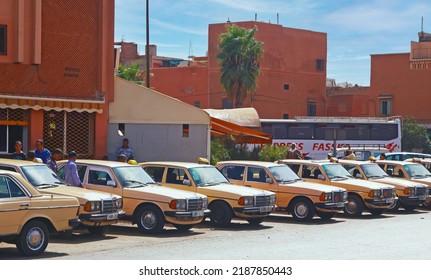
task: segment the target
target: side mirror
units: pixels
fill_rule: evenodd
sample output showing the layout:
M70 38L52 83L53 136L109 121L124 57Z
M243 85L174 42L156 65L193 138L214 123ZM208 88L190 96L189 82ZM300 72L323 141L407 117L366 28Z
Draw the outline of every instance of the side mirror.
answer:
M322 180L326 179L325 178L323 174L319 174L318 177L318 179Z
M356 174L356 178L362 179L363 177L361 173L357 173L359 174Z
M266 183L272 184L273 183L273 179L269 177L267 178L266 179Z
M108 180L107 182L107 186L116 187L116 183L115 180Z
M184 179L182 183L184 185L191 186L191 181L188 179Z

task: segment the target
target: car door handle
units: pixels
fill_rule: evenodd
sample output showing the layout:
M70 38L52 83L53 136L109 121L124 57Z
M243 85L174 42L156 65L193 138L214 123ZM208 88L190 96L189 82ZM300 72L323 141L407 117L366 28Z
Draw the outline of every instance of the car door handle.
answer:
M249 185L244 185L247 187L252 187Z
M22 207L27 207L31 205L28 203L24 203L19 205Z

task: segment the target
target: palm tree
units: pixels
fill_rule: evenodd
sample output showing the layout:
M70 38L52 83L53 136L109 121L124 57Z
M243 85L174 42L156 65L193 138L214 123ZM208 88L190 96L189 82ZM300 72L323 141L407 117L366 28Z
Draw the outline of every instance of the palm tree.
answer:
M232 24L226 24L227 33L222 33L219 37L219 44L218 46L220 51L217 56L221 64L221 73L220 82L227 94L232 100L235 108L242 107L242 103L246 97L256 90L256 80L260 73L258 60L263 56L263 43L255 40L254 35L257 30L257 26L251 29L245 29Z

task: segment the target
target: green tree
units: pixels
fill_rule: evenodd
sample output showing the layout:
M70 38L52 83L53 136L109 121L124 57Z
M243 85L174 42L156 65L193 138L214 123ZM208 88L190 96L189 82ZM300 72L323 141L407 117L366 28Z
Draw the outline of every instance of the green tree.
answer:
M135 63L130 66L120 64L118 70L118 76L129 81L132 81L136 83L141 84L143 83L142 75L142 71L139 70L139 63Z
M268 161L272 162L277 160L284 159L286 158L287 150L288 152L289 148L275 145L271 146L273 145L266 144L261 149L259 153L259 159L263 161Z
M419 150L427 153L431 153L431 142L428 136L426 127L418 124L412 119L404 119L402 126L402 134L401 145L403 150L406 151Z
M235 108L240 108L246 97L254 92L257 86L256 80L260 73L258 60L263 56L263 43L255 40L254 35L257 30L257 26L251 29L245 29L232 24L226 24L227 33L222 33L219 37L219 43L218 47L220 51L217 55L217 59L221 62L221 73L220 82L227 94L232 100Z

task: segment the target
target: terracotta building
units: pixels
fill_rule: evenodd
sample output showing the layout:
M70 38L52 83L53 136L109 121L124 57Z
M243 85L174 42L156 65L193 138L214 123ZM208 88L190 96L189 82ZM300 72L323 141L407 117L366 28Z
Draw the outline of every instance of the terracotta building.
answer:
M258 30L255 35L256 40L264 42L264 57L260 60L261 74L257 81L258 87L255 94L243 102L243 107L253 107L258 111L260 118L284 118L305 115L325 115L325 99L327 42L326 33L315 32L311 31L284 27L280 25L255 21L233 23L248 29L257 26ZM218 36L226 31L226 23L210 24L208 31L208 57L193 57L192 61L178 64L178 67L171 67L156 65L160 57L152 57L151 82L151 87L158 91L198 107L215 109L232 108L232 103L220 85L220 76L219 63L216 58L218 51ZM130 58L130 54L135 54L135 58L139 60L139 55L128 47L121 50L121 56Z
M425 125L431 130L431 114L430 110L431 98L431 34L419 32L419 42L411 42L411 48L410 53L386 54L375 54L371 55L371 71L370 94L371 98L375 101L376 109L375 116L384 116L399 115L414 118L417 122Z
M43 138L48 149L60 148L66 151L74 149L81 155L100 158L106 153L107 121L107 103L113 99L113 70L114 60L112 49L114 42L114 0L76 0L72 1L62 0L51 1L33 0L2 0L0 12L0 153L13 152L13 143L17 140L22 140L24 144L24 151L33 150L36 139Z

